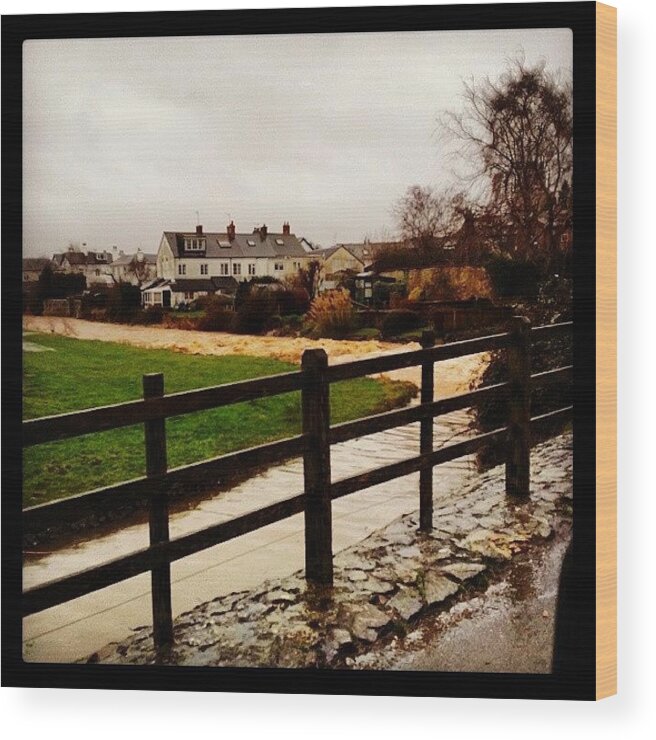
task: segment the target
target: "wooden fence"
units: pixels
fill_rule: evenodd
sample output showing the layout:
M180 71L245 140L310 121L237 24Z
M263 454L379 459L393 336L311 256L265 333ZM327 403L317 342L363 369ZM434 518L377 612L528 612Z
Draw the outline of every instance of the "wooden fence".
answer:
M145 427L146 477L23 510L25 524L79 516L93 507L114 505L127 495L148 495L150 545L102 564L25 590L22 601L23 615L35 613L150 571L155 646L163 647L173 640L170 563L299 513L305 514L305 571L307 580L331 585L333 578L331 503L334 499L419 471L420 530L430 531L433 518L433 467L474 452L494 441L507 440L506 494L522 501L530 495L530 427L552 420L571 418L571 405L531 419L530 405L532 389L572 379L572 365L531 375L531 340L550 338L571 330L571 322L532 328L526 318L514 317L508 332L437 346L431 331L424 334L421 349L328 366L326 353L322 349L305 350L299 371L164 396L163 374L143 376L143 399L23 422L23 447L143 423ZM302 434L182 467L168 469L165 418L298 390L302 392ZM168 495L172 488L189 484L210 473L216 478L234 469L246 470L302 454L304 459L304 492L192 533L169 539ZM330 383L421 365L421 393L420 404L331 426L329 404ZM420 421L420 455L336 481L332 481L330 445ZM434 364L449 359L494 350L506 350L509 378L504 382L434 401ZM495 398L508 400L508 425L434 450L433 418Z

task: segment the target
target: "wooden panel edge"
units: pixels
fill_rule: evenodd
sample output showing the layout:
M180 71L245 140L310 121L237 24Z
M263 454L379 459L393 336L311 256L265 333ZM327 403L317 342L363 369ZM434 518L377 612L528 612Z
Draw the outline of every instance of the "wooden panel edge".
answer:
M616 420L616 375L617 353L616 320L617 313L616 294L616 214L617 146L616 142L617 92L617 10L611 6L596 3L596 332L596 629L596 699L604 698L617 693L617 545L616 522L617 517L616 482L617 455Z

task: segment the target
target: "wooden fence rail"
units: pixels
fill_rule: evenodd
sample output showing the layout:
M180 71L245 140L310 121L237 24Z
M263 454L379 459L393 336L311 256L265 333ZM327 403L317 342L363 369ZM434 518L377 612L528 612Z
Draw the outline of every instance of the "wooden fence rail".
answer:
M419 471L420 530L429 531L433 525L433 467L475 452L493 442L507 440L506 493L518 500L526 500L530 492L530 461L531 429L571 418L571 406L530 418L531 391L571 380L574 371L571 365L531 374L531 341L553 338L571 330L571 321L532 329L527 319L514 317L508 332L437 346L431 332L423 335L420 349L329 366L324 350L306 350L299 371L164 396L164 378L160 373L143 377L144 399L136 401L23 422L23 447L140 423L145 425L146 477L23 510L25 527L38 527L54 517L72 519L100 507L108 507L132 497L149 497L149 546L94 567L24 590L22 607L24 616L35 613L150 571L155 645L161 649L173 640L170 563L304 511L305 515L305 572L308 580L331 585L333 573L331 506L334 499ZM303 434L173 469L167 467L165 419L169 417L300 390ZM238 469L246 470L303 454L304 490L291 497L187 535L170 539L168 501L171 490ZM331 426L329 400L331 383L412 366L421 366L422 381L419 405ZM332 482L330 449L333 444L416 422L420 424L420 455ZM448 359L501 349L507 350L508 381L434 401L434 364ZM434 450L433 418L494 399L508 403L508 425Z

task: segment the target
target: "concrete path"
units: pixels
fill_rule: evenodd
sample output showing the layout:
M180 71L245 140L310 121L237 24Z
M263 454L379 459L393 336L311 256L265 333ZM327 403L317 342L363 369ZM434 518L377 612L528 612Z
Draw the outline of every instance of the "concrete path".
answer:
M174 616L217 596L239 590L251 588L268 579L289 575L303 567L303 515L298 515L196 554L172 564L172 587ZM84 658L109 642L125 639L137 627L151 624L149 573L25 618L23 627L24 659L33 662L70 662ZM223 521L302 491L302 460L296 460L274 467L228 491L209 498L190 510L171 515L171 535L176 536ZM337 500L333 506L335 552L351 546L398 517L418 509L418 477L417 473ZM147 545L147 525L136 525L44 555L27 557L24 567L24 587L29 587L104 561ZM334 446L332 450L333 479L338 479L418 454L419 424L413 424ZM475 471L474 458L468 457L434 468L435 498L448 500ZM435 444L462 437L468 421L468 412L460 411L437 419L435 423Z

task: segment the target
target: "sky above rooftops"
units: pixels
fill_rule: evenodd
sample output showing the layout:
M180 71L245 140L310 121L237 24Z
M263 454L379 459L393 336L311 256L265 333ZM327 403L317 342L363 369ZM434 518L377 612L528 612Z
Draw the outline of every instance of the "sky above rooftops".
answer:
M447 186L454 182L451 144L440 135L437 119L444 110L459 110L464 79L500 76L509 60L522 53L529 64L545 59L549 69L569 80L572 63L571 32L566 29L506 31L345 34L27 41L24 45L24 181L24 256L49 255L74 243L88 248L156 251L163 230L194 230L197 212L206 231L223 231L232 217L240 233L264 222L275 233L289 220L293 232L327 247L335 243L395 237L394 204L412 184Z

